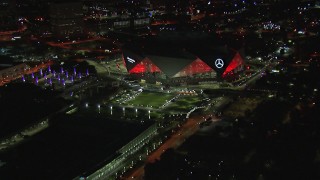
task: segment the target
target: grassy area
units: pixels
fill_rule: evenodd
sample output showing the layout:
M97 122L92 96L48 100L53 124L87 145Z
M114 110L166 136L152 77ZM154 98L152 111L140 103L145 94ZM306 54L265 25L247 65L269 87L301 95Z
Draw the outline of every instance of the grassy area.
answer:
M177 101L172 103L165 109L172 111L187 112L196 106L198 106L199 105L201 101L200 97L196 96L181 96L180 98L176 100Z
M168 100L172 99L175 95L176 94L171 94L152 92L143 92L135 98L131 100L126 103L127 105L140 106L146 107L147 106L151 106L154 108L156 108L161 106Z

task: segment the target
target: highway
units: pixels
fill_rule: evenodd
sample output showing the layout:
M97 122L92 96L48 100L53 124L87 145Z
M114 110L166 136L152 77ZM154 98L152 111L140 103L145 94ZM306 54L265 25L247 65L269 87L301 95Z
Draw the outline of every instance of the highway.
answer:
M106 53L105 49L97 48L91 48L73 47L72 45L85 43L97 41L102 41L112 43L111 40L105 39L107 38L97 37L93 37L93 38L81 40L74 41L62 42L47 42L45 43L53 47L57 47L65 49L76 50L80 50L90 52L95 52ZM119 53L121 49L117 48L107 53L110 54L115 53Z
M7 35L11 35L15 33L19 33L25 31L27 28L27 26L24 26L20 27L20 28L16 30L6 31L0 31L0 36Z

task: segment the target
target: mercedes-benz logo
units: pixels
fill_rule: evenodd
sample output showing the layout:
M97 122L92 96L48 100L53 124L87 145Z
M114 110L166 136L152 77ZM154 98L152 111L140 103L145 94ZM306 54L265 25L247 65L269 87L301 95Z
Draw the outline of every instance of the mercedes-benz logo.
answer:
M224 61L223 60L219 58L220 59L216 59L215 62L215 66L220 69L221 68L224 66Z

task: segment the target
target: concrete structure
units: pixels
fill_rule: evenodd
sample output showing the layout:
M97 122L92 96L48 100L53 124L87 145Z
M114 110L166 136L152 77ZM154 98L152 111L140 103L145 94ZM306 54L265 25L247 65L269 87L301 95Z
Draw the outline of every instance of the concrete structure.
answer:
M128 156L132 155L149 142L153 136L154 137L157 133L157 124L155 123L142 133L117 151L117 154L113 160L107 164L100 168L92 172L88 172L78 177L74 178L74 180L79 180L77 179L84 180L93 180L106 179L119 171L123 170L123 168L127 165L125 160L129 157Z

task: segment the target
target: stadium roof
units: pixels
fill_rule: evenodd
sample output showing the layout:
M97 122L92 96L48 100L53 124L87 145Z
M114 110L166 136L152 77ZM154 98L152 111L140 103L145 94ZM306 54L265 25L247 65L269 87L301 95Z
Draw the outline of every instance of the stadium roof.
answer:
M150 59L152 59L152 62L162 70L166 75L170 77L175 75L178 72L191 63L196 59L195 55L194 58L176 58L160 56L156 56L148 55L147 57Z
M169 36L159 36L139 39L123 46L123 54L127 69L131 73L137 73L146 71L150 72L161 71L169 77L173 77L179 72L194 72L201 69L202 70L207 71L206 66L210 67L219 74L223 74L237 53L238 51L242 56L242 52L239 47L231 48L218 38L211 37L200 33L200 36L192 37L193 33L181 34L174 33ZM215 63L218 58L224 61L225 65L218 68ZM197 62L201 64L191 64L197 60L202 60ZM236 65L242 64L239 61ZM136 66L138 62L140 65ZM198 35L198 31L197 33L194 35Z

